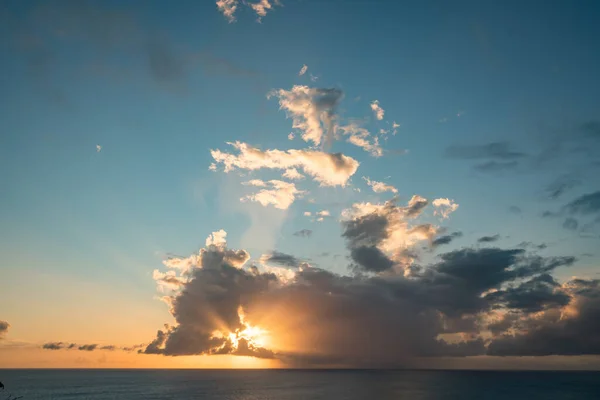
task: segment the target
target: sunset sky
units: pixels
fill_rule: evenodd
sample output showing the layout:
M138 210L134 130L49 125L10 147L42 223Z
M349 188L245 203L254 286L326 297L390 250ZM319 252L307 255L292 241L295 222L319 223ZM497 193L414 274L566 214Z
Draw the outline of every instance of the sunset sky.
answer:
M3 1L0 9L0 368L25 367L245 368L262 367L575 368L600 369L600 62L600 3L593 1L443 1L331 0L73 1Z

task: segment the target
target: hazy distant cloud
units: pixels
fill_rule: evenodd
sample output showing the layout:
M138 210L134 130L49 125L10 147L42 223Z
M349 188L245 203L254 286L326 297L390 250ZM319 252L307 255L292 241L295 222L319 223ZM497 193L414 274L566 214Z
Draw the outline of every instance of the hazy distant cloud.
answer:
M371 180L367 177L363 177L363 178L366 182L368 186L370 186L375 193L380 193L387 192L398 193L397 189L391 185L386 184L383 182L373 181Z
M235 21L235 13L237 9L238 4L238 0L217 0L216 4L219 11L223 13L223 14L228 20L231 23Z
M554 200L559 198L563 194L573 188L581 184L581 182L575 175L571 174L569 175L561 176L545 188L544 191L550 199Z
M301 237L308 238L312 235L313 231L308 229L301 229L301 230L294 232L293 235L296 236Z
M186 74L184 58L175 53L173 46L165 39L156 37L148 41L147 46L148 65L153 76L157 81L174 83L182 79Z
M499 172L513 169L519 166L517 161L501 162L494 161L490 161L485 163L475 165L473 168L481 172Z
M222 152L218 150L211 150L211 154L217 164L223 164L225 173L237 169L256 170L264 168L285 170L295 167L302 168L304 172L312 177L323 186L345 186L348 180L357 170L359 163L352 158L339 153L327 153L310 150L270 150L262 151L245 143L235 142L229 144L240 152L236 155Z
M100 145L96 145L96 150L97 152L101 152L102 148L102 146Z
M125 351L133 351L139 348L143 347L143 345L138 345L130 347L120 347L113 345L105 345L101 346L97 344L84 344L80 345L75 343L59 342L49 342L42 345L42 349L47 350L72 350L85 351L89 352L97 350L114 351L118 350Z
M456 202L447 198L441 198L433 200L432 204L435 208L434 215L439 216L443 219L448 219L449 215L457 210L459 206Z
M577 229L579 225L578 221L575 218L569 217L565 219L562 226L566 229L569 230L577 230Z
M343 97L343 93L341 90L332 88L311 88L307 86L297 85L288 91L283 89L273 90L268 94L267 98L277 97L279 100L280 109L285 110L288 116L292 118L293 122L293 128L302 131L302 138L307 142L311 141L316 145L320 145L324 139L326 143L330 142L334 131L336 116L336 109Z
M526 157L525 153L512 150L508 142L494 142L483 145L454 145L446 148L445 155L450 158L459 159L486 159L509 160L514 160Z
M94 351L99 346L96 344L85 344L78 347L78 350L83 351Z
M373 112L377 120L383 120L385 111L379 104L379 100L374 100L370 105L371 109Z
M579 214L584 215L596 213L600 213L600 191L586 194L579 197L569 203L564 207L566 211L572 214Z
M0 320L0 341L6 333L7 333L10 328L10 324L6 321Z
M498 241L500 239L500 235L498 234L491 236L485 236L481 237L476 241L479 243L489 243Z
M250 201L257 202L264 206L272 205L276 208L284 210L289 208L290 205L295 201L296 197L306 193L305 191L299 190L296 187L294 183L286 182L278 180L272 180L265 182L258 180L253 180L245 183L247 184L266 188L260 190L259 192L245 196L240 199L242 201Z
M356 122L352 122L343 126L337 126L336 131L348 136L348 142L365 150L375 157L381 157L383 154L383 150L380 145L378 137L372 136L368 130L362 127Z
M298 76L302 76L307 72L308 68L308 67L305 63L299 72Z
M509 212L516 214L520 214L522 213L522 209L520 207L513 205L508 208Z

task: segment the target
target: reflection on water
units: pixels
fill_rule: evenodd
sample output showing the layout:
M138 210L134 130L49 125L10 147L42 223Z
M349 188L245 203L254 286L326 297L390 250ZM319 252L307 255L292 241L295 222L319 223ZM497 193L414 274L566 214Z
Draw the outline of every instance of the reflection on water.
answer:
M339 399L356 400L360 399L375 400L398 399L422 400L445 399L560 399L595 400L600 399L600 373L590 372L513 372L429 371L383 371L365 370L313 371L301 370L223 370L219 371L192 370L0 370L0 378L11 392L23 395L25 400L42 399L130 400L171 399L242 400L332 400Z

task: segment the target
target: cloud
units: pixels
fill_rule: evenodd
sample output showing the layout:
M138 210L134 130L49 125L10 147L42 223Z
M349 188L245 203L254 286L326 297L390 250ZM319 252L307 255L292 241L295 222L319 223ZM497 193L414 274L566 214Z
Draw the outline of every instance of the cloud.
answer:
M102 150L102 146L97 144L96 147L96 151L99 152Z
M419 216L428 204L427 200L420 196L414 195L406 207L397 206L396 199L381 204L363 203L355 203L351 208L343 210L342 215L343 236L346 240L352 259L356 263L355 267L366 272L380 272L395 268L402 270L407 265L413 262L413 255L406 252L414 245L424 240L431 240L437 234L437 228L429 224L414 225L410 222Z
M577 229L579 225L578 221L575 218L569 217L564 220L563 225L562 225L564 229L571 230L577 230Z
M267 254L263 254L260 258L260 263L265 264L272 263L287 267L294 268L306 267L308 264L292 255L291 255L276 251L271 252L273 253Z
M11 326L10 325L7 321L0 320L0 341L6 333L7 333Z
M481 237L476 241L479 243L490 243L498 241L500 239L500 235L498 234L491 236L485 236Z
M371 102L370 106L377 120L383 120L385 111L384 110L379 104L379 101L377 100L373 100L375 101Z
M379 144L379 140L376 136L372 136L368 130L360 126L355 122L351 122L350 124L343 126L337 126L336 130L348 136L347 141L352 144L363 149L369 153L374 157L381 157L383 154L383 150Z
M396 135L397 134L397 130L399 129L401 125L395 121L394 120L392 125L393 131L393 135Z
M217 0L216 3L218 10L223 13L227 20L231 23L235 21L235 13L237 9L238 4L238 0Z
M83 351L94 351L99 346L96 344L85 344L78 347L78 350Z
M394 187L390 185L388 185L382 182L374 181L370 180L368 177L363 177L363 178L366 182L368 186L370 186L375 193L380 193L387 192L398 193L398 190Z
M450 158L471 160L482 159L511 160L516 160L526 157L525 153L514 151L508 142L494 142L483 145L454 145L446 148L445 155Z
M483 172L499 172L513 169L519 166L517 161L504 162L490 161L485 163L475 165L473 168L478 171Z
M298 76L302 76L307 72L308 68L308 67L305 63L299 72Z
M509 207L508 211L514 214L522 214L522 209L520 207L513 205Z
M262 22L262 17L266 16L268 11L272 9L273 5L279 5L279 1L278 0L274 0L273 4L268 0L260 0L259 2L255 3L248 3L251 8L257 13L258 17L258 22Z
M452 234L440 236L436 238L432 241L432 247L435 248L439 246L449 244L455 239L463 236L463 232L453 232Z
M449 218L450 214L454 212L458 209L459 205L453 200L446 198L440 198L433 200L432 204L435 208L434 215L439 216L443 219Z
M308 229L302 229L293 233L294 236L308 238L312 235L313 231Z
M262 189L258 192L245 196L240 199L241 202L250 201L257 202L264 206L272 205L276 208L283 210L288 209L290 205L294 202L297 196L305 194L306 192L297 189L294 183L286 182L278 180L272 180L265 182L258 180L252 180L244 183L256 186L265 187L270 187Z
M285 170L295 167L300 168L323 186L345 186L348 180L358 169L359 163L352 158L339 153L328 153L310 150L270 150L262 151L245 143L235 142L229 144L239 151L238 155L222 152L218 150L211 150L211 154L217 164L223 164L225 173L237 169L256 170L264 168Z
M579 197L569 203L564 207L567 212L574 214L586 215L600 212L600 191L586 194Z
M572 174L570 175L563 176L557 179L546 187L544 191L549 198L555 200L568 191L572 189L581 184L581 181Z
M200 250L198 265L180 274L185 286L171 291L168 303L176 324L160 330L152 342L143 349L143 353L168 355L229 354L278 359L287 366L317 366L336 365L364 367L403 366L415 357L457 357L486 354L490 336L485 329L494 330L490 340L497 343L521 321L532 319L537 312L566 312L571 307L580 307L572 300L585 295L592 298L598 289L593 282L579 283L570 288L561 286L548 274L555 269L574 263L573 257L541 257L521 249L466 248L442 254L431 264L412 268L407 276L403 271L393 272L396 261L384 248L395 213L402 214L403 219L417 216L421 201L417 198L404 207L391 203L380 205L356 204L342 224L355 267L360 264L359 271L372 274L341 275L307 265L299 269L300 259L294 255L274 252L260 258L266 262L277 263L280 267L259 266L228 262L228 254L245 251L228 249L222 241ZM499 309L507 310L518 317L502 318Z
M302 131L301 137L307 142L311 141L316 145L320 145L323 141L330 142L334 131L336 116L336 109L343 97L343 93L340 89L326 88L311 88L307 86L296 85L289 91L282 89L274 90L269 93L266 98L277 97L279 100L280 109L285 110L288 116L292 118L293 122L293 128ZM323 138L326 134L327 138Z
M514 334L503 334L496 337L490 344L488 348L488 355L509 356L513 355L524 356L576 355L600 354L600 342L597 335L600 330L600 280L572 279L561 286L559 290L571 299L567 305L560 309L551 308L540 313L529 315L521 315L513 324ZM567 300L562 299L561 304Z
M289 168L291 169L286 169L282 176L285 178L292 180L301 180L305 178L305 176L300 173L294 168Z
M315 216L319 222L323 221L324 219L329 217L331 216L330 211L326 210L322 210L315 213Z

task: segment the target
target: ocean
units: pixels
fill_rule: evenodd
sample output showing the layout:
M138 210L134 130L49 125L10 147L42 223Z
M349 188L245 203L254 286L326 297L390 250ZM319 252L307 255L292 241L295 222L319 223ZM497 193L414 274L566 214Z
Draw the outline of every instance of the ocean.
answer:
M422 371L387 370L0 370L0 380L7 388L0 392L0 399L4 399L9 392L26 400L44 399L101 400L123 399L128 400L174 399L233 400L336 400L341 399L356 400L360 399L375 400L397 399L418 400L483 399L487 400L502 399L542 399L546 400L559 399L600 400L600 372L588 372Z

